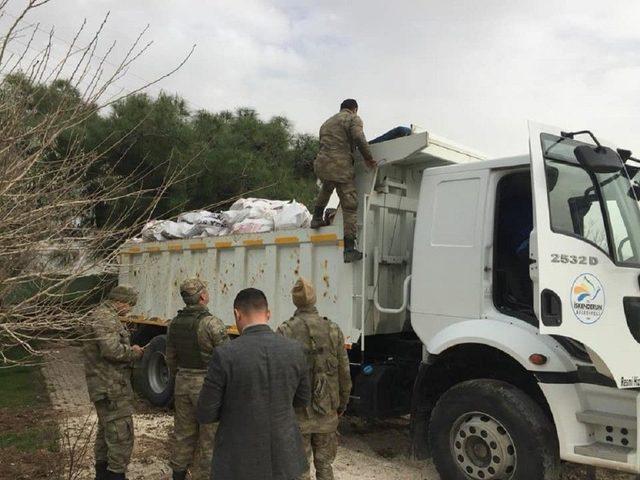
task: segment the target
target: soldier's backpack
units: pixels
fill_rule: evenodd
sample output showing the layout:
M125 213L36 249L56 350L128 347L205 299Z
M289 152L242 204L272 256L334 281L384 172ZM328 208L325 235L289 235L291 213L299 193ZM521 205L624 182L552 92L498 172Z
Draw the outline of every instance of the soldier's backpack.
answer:
M310 366L312 391L311 408L320 415L327 415L336 411L339 406L339 398L337 374L338 362L335 356L335 348L330 332L331 325L330 321L322 322L309 322L305 318L301 319L307 330L311 345L306 349L307 357Z

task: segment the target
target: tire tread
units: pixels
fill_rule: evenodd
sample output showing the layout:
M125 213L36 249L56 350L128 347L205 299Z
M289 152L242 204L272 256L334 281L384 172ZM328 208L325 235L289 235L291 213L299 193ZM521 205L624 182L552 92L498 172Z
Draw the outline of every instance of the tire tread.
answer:
M526 431L539 453L535 471L523 471L517 467L515 480L558 480L560 476L560 466L556 435L553 425L540 406L521 390L506 382L490 379L474 379L457 384L444 393L432 411L428 434L436 468L443 480L465 480L469 478L452 462L448 462L451 458L448 441L443 445L442 428L444 428L450 413L458 408L474 410L473 404L493 405L491 408L516 417ZM449 429L444 437L448 438ZM468 401L471 396L474 401Z

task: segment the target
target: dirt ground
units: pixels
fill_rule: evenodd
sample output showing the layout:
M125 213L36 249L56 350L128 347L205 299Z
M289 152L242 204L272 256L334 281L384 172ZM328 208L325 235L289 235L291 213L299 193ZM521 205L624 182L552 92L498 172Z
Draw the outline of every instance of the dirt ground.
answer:
M406 456L409 449L409 427L407 419L367 422L352 418L344 418L340 426L340 446L334 467L336 480L439 480L431 461L417 461ZM92 478L92 428L95 422L84 383L84 376L79 349L72 347L67 347L59 350L43 369L54 406L60 419L64 457L73 460L80 469L79 480ZM134 419L136 441L128 476L132 480L170 479L170 470L167 465L169 437L173 425L172 412L151 407L141 399L137 404ZM566 464L563 468L563 480L579 480L588 478L583 468ZM598 471L597 480L632 480L632 476L612 472Z

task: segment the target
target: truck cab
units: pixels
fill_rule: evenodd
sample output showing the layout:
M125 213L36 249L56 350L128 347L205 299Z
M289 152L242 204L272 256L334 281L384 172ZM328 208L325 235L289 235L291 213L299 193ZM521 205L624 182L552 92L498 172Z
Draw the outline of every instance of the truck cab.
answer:
M637 455L638 358L640 349L637 326L640 316L634 306L640 299L640 219L638 199L623 158L615 150L558 129L531 124L529 155L431 169L424 171L416 221L412 270L411 326L424 345L424 356L413 392L413 438L417 453L431 452L443 478L557 478L557 459L633 472L640 471Z

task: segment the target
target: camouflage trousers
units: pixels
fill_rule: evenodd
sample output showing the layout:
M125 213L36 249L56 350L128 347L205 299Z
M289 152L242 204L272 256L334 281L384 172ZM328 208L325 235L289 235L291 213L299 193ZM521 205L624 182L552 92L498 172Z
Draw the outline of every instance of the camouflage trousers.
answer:
M131 457L134 440L134 430L131 412L130 399L113 400L109 399L103 399L94 403L97 412L98 422L94 450L96 463L106 462L109 470L115 473L125 473Z
M357 191L354 182L342 183L322 180L322 185L315 202L316 208L325 208L335 188L339 197L343 215L343 222L344 236L355 238L357 234L357 210L358 204Z
M190 470L192 480L210 480L210 475L214 440L217 424L199 424L196 419L196 410L199 394L199 389L196 393L176 393L174 397L175 412L170 465L174 471L183 471Z
M337 435L334 431L333 433L321 433L303 434L303 443L307 457L310 464L312 455L316 474L316 480L334 480L333 470L332 465L335 459L337 452ZM299 477L298 480L310 480L310 472L308 469L307 472Z

